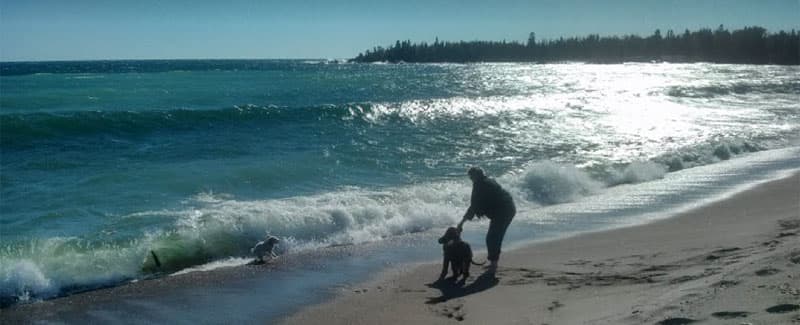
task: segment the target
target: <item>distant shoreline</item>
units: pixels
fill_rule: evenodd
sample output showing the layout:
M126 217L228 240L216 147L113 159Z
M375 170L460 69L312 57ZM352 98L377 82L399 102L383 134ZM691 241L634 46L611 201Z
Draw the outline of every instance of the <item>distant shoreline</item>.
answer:
M714 63L800 65L800 35L795 30L770 33L764 28L756 26L730 31L721 25L715 30L706 28L691 32L687 29L682 33L676 33L669 29L664 36L659 29L646 38L638 35L604 36L593 34L582 37L562 38L551 40L537 40L535 33L530 33L526 43L514 41L463 41L453 42L436 40L433 44L397 40L394 45L385 48L379 46L359 54L350 62L429 63L508 62L533 62L576 61L597 63L648 62L709 62Z

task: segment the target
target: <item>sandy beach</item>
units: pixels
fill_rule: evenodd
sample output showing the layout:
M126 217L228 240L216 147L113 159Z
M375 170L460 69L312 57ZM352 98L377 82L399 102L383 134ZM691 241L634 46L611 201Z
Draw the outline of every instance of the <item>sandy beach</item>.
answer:
M497 275L482 274L481 267L475 267L464 287L453 284L433 284L441 265L433 263L392 270L361 285L342 289L337 298L324 304L309 307L283 320L288 324L433 324L452 323L487 324L679 324L698 323L721 324L791 324L800 322L800 174L761 184L717 202L650 224L587 234L537 244L504 252ZM485 259L485 252L478 252L477 260Z

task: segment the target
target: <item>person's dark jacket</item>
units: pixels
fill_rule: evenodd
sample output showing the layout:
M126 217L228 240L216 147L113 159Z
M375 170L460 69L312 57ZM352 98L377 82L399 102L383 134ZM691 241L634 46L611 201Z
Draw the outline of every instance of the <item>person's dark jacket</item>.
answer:
M470 208L478 217L485 216L490 219L501 218L509 218L514 216L516 209L511 195L505 190L494 180L488 177L482 177L473 183L471 198L471 204Z

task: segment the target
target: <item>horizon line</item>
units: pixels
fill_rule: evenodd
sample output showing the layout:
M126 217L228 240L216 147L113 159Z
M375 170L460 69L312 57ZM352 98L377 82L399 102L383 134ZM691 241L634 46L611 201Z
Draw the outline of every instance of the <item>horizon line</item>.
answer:
M184 57L182 58L122 58L94 59L54 59L32 60L24 59L26 60L6 60L0 59L0 64L5 63L38 63L51 62L55 63L64 62L92 62L115 61L181 61L204 60L212 61L217 60L238 60L245 61L268 60L290 60L294 61L307 60L323 60L327 61L334 60L348 60L351 58L226 58L222 57L216 58L205 58L201 57L195 58L188 58Z
M336 58L286 58L266 57L258 58L254 57L246 58L227 58L221 57L213 58L205 57L155 58L90 58L82 59L78 58L58 59L15 59L7 60L0 57L0 63L31 63L54 62L88 62L111 61L149 61L170 60L174 61L187 60L276 60L351 60L370 48L357 52L356 56ZM648 33L623 33L619 34L615 33L586 33L578 35L563 35L558 37L544 38L537 41L542 41L585 37L595 35L605 37L617 37L632 36L645 37ZM768 33L771 34L782 32L796 32L800 30L800 26L793 26L790 30L778 29L774 31L756 24L737 27L726 26L720 23L716 28L722 27L729 31L755 27L762 28ZM707 26L694 29L687 28L679 29L670 29L655 28L652 33L656 31L681 31L681 33L685 31L715 30L715 28ZM475 39L471 40L439 40L438 36L433 36L433 39L443 42L469 42L492 41L492 40ZM505 39L501 40L493 40L501 43L502 41L524 43L525 39ZM412 41L408 38L404 40L397 39L393 42L404 41ZM384 46L382 45L373 45L373 48ZM427 42L418 40L414 42L425 43ZM537 33L534 31L527 33Z

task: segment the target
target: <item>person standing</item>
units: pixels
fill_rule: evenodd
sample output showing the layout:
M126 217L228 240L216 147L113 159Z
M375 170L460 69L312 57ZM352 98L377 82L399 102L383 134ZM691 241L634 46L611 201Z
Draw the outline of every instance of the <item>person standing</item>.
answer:
M490 262L488 269L493 272L496 271L501 250L502 242L507 229L516 213L516 207L510 194L504 189L493 179L488 177L480 167L473 167L469 169L468 174L473 183L470 206L459 223L457 229L461 230L465 221L472 220L475 216L482 217L484 216L491 220L486 237L486 245L488 252L487 258Z

